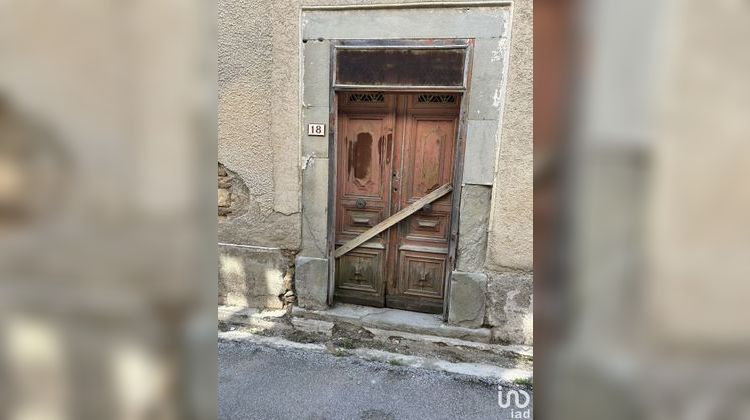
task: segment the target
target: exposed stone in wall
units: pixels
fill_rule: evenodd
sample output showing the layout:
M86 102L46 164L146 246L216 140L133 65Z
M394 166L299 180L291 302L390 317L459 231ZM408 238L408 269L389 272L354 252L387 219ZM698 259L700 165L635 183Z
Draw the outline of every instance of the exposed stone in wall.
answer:
M225 167L220 162L218 165L218 216L226 216L231 212L230 208L231 204L231 181Z
M293 305L297 302L297 298L295 288L295 263L296 253L292 251L281 250L287 265L286 271L283 278L283 293L279 297L285 307Z
M533 273L518 271L509 271L507 272L488 272L486 315L485 324L492 327L493 340L497 342L533 345Z
M276 212L273 208L273 194L254 194L252 187L241 177L239 173L229 169L223 163L218 162L218 215L219 221L218 230L219 242L231 244L273 247L283 249L298 250L300 242L299 219L298 214L286 215Z
M237 174L228 170L223 164L218 162L218 215L220 221L232 217L238 217L247 212L248 208L249 194L248 188L237 175Z

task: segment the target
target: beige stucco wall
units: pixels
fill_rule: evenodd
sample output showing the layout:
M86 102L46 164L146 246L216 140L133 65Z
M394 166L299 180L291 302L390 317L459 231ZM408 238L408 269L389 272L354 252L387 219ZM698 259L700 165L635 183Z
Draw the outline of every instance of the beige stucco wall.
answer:
M306 5L327 5L397 3L392 0L376 2L349 0L294 0L269 3L258 0L231 1L219 0L219 161L243 180L247 187L250 210L219 222L219 241L225 243L299 250L303 237L320 235L314 229L320 225L320 219L312 217L325 209L302 208L302 167L324 170L327 153L316 153L315 163L300 156L307 156L312 143L301 144L301 81L300 7ZM502 122L498 132L499 144L492 191L491 215L486 231L479 226L476 237L481 244L487 236L487 254L478 255L462 270L485 273L488 279L486 292L487 308L485 325L492 327L496 340L530 344L532 340L532 226L533 178L532 149L532 0L522 0L513 3L509 72L505 90L492 99L501 100ZM307 257L323 257L306 245L300 254ZM472 186L476 190L489 189L491 174L486 181ZM245 274L245 282L264 273ZM282 264L286 256L279 254L277 260ZM278 275L273 284L281 284L282 278ZM323 173L310 179L326 179ZM273 267L281 274L285 267ZM489 115L478 119L496 119Z
M394 3L390 1L375 2L346 0L265 2L260 0L229 1L222 0L218 2L219 106L219 161L238 174L247 185L250 196L250 210L238 218L219 223L219 241L229 243L298 249L301 235L300 196L299 55L299 18L301 5L317 5ZM493 196L493 208L490 226L487 268L500 271L505 268L532 269L532 176L531 87L532 83L531 52L531 0L515 1L514 8L510 71Z
M509 72L503 118L493 191L492 207L488 237L487 268L496 271L505 271L509 269L531 270L533 266L533 67L533 28L532 17L533 13L531 0L518 0L514 1Z
M218 3L218 59L219 65L218 88L218 102L219 161L242 178L249 191L249 210L240 216L219 223L219 241L227 243L297 249L300 238L298 151L298 89L297 12L294 6L283 7L286 2L268 2L260 0L233 1L223 0Z

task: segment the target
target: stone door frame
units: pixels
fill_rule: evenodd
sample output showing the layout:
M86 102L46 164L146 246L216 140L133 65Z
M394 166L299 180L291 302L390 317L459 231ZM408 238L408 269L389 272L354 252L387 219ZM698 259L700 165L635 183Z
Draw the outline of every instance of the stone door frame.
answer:
M337 155L338 93L375 90L386 93L432 93L439 92L460 94L459 119L453 164L453 195L446 267L443 279L443 318L448 319L451 274L454 268L458 233L458 222L463 174L464 152L466 136L466 117L471 79L471 66L474 43L472 39L369 39L353 41L357 45L376 48L394 46L407 49L439 49L447 45L460 46L466 49L466 54L463 71L463 86L459 88L455 87L433 87L400 85L396 86L354 86L340 87L335 85L336 59L336 48L347 47L353 40L331 40L330 51L330 78L329 155L328 218L327 228L328 290L327 302L330 306L333 302L335 289L335 269L336 263L334 255L335 245L336 198L337 184Z
M302 202L302 246L297 262L296 288L300 306L315 309L323 309L332 303L335 284L333 257L335 208L331 197L335 197L335 166L337 114L336 91L333 87L333 49L339 40L370 40L374 42L397 42L405 40L454 39L470 40L472 51L466 71L468 77L465 89L461 90L461 107L456 169L454 173L455 196L453 201L449 267L445 275L444 319L448 319L451 302L451 278L457 263L456 248L460 246L460 211L463 200L462 190L465 185L480 185L491 188L494 177L494 161L499 136L508 62L511 13L510 1L496 2L453 2L392 5L320 6L303 7L300 14L301 136ZM329 128L327 137L307 137L307 124L325 122ZM463 172L464 162L471 162L467 170ZM377 20L378 25L367 24Z

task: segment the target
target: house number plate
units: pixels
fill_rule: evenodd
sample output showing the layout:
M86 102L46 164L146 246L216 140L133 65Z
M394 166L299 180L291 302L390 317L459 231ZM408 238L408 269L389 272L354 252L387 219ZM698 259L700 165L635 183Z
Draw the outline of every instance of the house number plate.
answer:
M325 136L326 134L326 128L325 124L319 124L311 123L309 124L308 125L308 135L311 136Z

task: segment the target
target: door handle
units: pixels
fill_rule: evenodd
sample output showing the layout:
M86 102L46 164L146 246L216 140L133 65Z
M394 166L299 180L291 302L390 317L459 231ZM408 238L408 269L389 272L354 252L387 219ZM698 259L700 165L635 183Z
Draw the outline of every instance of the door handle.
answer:
M362 199L363 198L358 198L356 201L356 207L360 209L362 209L366 207L366 200Z

